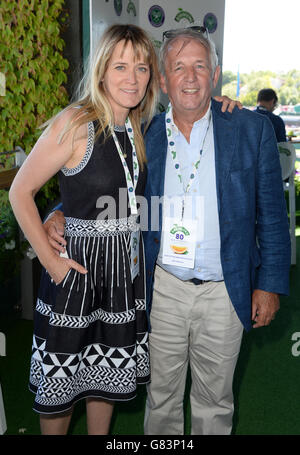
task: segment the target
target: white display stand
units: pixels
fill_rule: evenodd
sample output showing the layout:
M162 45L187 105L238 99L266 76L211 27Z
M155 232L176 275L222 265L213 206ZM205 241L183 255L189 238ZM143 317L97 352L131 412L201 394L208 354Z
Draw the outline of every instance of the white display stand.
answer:
M294 183L295 170L296 154L294 145L289 142L279 142L278 145L282 174L283 186L285 191L288 191L289 195L289 204L290 226L291 248L291 264L296 266L296 213L295 190L295 181Z
M2 393L1 384L0 385L0 435L2 435L6 432L7 428L7 426L4 406ZM5 335L2 333L0 333L0 356L4 356L6 355L5 344Z

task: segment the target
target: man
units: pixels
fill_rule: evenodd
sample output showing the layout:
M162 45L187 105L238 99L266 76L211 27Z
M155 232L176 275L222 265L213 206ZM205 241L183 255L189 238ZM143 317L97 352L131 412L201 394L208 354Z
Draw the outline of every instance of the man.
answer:
M162 90L169 95L172 111L155 118L146 137L148 160L149 183L146 190L148 199L153 195L184 198L187 186L192 181L188 194L192 200L202 196L204 205L198 221L198 230L194 244L195 252L194 268L187 268L183 258L181 266L168 263L168 241L172 242L167 231L145 232L145 249L147 253L148 307L151 314L150 354L152 367L145 416L145 434L183 434L183 400L187 365L190 365L192 381L191 390L192 434L230 434L233 410L232 382L243 330L253 327L268 325L279 308L279 294L287 294L290 259L290 245L288 224L281 180L281 174L276 141L272 127L268 120L247 110L234 110L232 114L222 113L219 104L211 99L212 88L216 86L220 72L214 47L211 41L192 31L182 30L170 33L161 50L162 75L161 82ZM200 159L200 163L192 180L193 164ZM172 158L174 148L177 154L175 162Z
M279 294L287 294L290 259L290 243L287 217L281 182L281 173L274 130L268 120L249 111L234 109L232 114L222 112L220 104L211 99L212 90L216 86L220 71L213 43L197 31L187 29L168 33L161 50L162 73L161 89L168 94L171 104L166 112L155 117L146 136L149 175L146 192L150 219L155 226L152 204L154 198L163 197L158 226L145 232L147 288L147 303L152 330L150 334L151 382L147 388L148 394L145 416L145 434L183 434L183 403L187 366L190 365L192 381L191 392L192 434L230 434L233 411L232 379L239 352L243 329L250 330L254 320L254 327L268 325L279 309ZM174 210L168 206L167 201L174 201Z
M257 98L257 107L255 111L260 114L266 115L271 121L273 125L277 141L278 142L286 142L286 131L284 122L280 116L273 114L273 112L277 106L278 98L276 93L273 89L267 88L268 89L263 89L259 91Z

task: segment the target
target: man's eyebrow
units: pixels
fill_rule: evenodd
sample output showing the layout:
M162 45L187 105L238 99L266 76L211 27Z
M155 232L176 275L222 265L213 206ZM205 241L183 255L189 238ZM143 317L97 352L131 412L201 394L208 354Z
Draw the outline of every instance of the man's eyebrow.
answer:
M175 60L173 63L174 67L175 66L179 64L186 64L181 60ZM205 59L198 59L193 63L207 63L207 60Z
M176 60L174 61L173 62L174 67L176 65L184 63L180 60Z
M195 63L202 63L207 64L207 60L205 59L198 59L198 61L197 59Z

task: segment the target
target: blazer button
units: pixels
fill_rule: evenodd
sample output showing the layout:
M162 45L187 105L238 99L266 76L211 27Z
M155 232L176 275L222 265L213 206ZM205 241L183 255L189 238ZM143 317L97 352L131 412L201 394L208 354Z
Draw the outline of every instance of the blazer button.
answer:
M159 243L159 239L158 238L154 238L154 241L157 245Z

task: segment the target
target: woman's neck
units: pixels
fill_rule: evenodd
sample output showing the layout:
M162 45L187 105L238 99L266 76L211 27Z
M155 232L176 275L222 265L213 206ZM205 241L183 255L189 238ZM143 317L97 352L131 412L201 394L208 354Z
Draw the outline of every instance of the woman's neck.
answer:
M127 111L116 113L114 111L114 124L118 126L124 126L129 113L129 110L125 110Z

